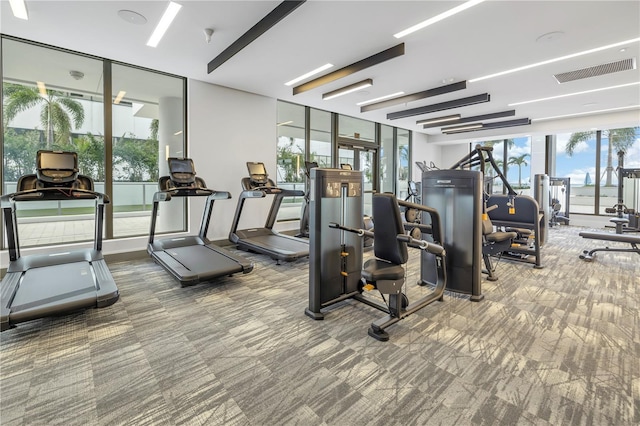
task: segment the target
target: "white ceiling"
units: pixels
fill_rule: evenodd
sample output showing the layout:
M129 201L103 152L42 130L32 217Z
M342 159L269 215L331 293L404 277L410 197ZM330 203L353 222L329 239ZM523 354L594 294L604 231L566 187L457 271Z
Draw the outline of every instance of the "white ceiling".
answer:
M615 43L640 37L640 1L488 1L398 40L393 34L462 3L458 1L331 1L309 0L212 73L207 75L208 63L281 2L277 1L209 1L177 0L183 6L172 26L156 48L146 47L146 42L169 1L27 1L29 21L14 18L7 0L1 0L1 33L250 92L426 133L435 142L487 136L497 132L484 131L445 136L437 128L424 130L415 120L458 113L464 117L492 113L515 108L517 115L485 122L525 118L534 119L533 125L499 130L527 134L538 118L640 105L640 89L638 85L511 107L509 103L560 95L640 81L640 71L636 69L560 84L553 78L555 74L629 58L640 58L640 43L636 41L622 46L474 83L468 83L464 90L361 114L356 103L399 91L409 94ZM327 62L335 65L326 73L343 67L401 43L406 43L404 55L296 96L284 83ZM388 113L485 93L490 93L491 102L397 120L387 120ZM373 87L328 101L322 101L322 94L367 78L373 79ZM148 18L145 25L134 25L119 18L117 12L123 9L135 11ZM626 110L624 125L640 125L640 109ZM205 43L204 27L215 30L210 44ZM561 36L548 40L542 35L559 31ZM608 121L601 115L593 118L595 124Z

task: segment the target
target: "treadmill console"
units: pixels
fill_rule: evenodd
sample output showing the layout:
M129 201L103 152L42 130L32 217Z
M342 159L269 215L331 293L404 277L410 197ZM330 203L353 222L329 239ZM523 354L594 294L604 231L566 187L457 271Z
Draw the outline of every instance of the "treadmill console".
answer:
M169 171L172 181L177 187L184 186L189 186L195 184L195 167L192 159L186 158L178 158L172 157L168 159Z
M71 152L43 150L37 151L37 159L36 176L40 184L46 187L50 186L54 187L61 186L69 186L78 178L78 162L77 153Z
M265 186L269 186L269 181L268 174L263 162L246 162L252 186L256 187Z

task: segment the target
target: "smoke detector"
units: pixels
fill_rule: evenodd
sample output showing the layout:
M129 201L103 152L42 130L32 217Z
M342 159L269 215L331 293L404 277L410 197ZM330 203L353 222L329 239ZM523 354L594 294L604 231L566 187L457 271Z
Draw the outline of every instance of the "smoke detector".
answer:
M78 80L79 80L83 79L84 75L84 73L80 71L72 70L68 72L70 73L69 74L73 79Z

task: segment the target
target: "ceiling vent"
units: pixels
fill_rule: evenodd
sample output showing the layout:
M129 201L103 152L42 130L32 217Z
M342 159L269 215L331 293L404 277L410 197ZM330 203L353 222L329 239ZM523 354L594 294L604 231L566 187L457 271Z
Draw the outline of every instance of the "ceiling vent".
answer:
M629 70L636 69L636 58L630 58L628 59L622 60L581 69L557 74L553 75L559 83L563 83L602 75Z

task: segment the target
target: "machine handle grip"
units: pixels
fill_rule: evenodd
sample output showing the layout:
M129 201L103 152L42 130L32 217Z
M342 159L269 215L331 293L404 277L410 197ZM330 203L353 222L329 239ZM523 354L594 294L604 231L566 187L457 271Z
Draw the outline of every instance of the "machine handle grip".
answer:
M399 241L406 242L409 246L423 250L435 255L441 256L445 256L445 249L440 245L423 240L415 239L408 235L400 234L396 236Z

